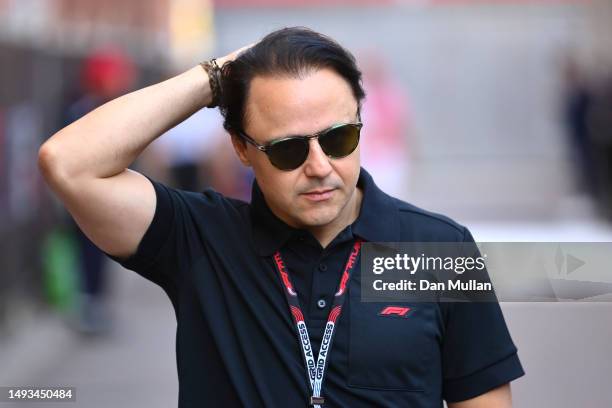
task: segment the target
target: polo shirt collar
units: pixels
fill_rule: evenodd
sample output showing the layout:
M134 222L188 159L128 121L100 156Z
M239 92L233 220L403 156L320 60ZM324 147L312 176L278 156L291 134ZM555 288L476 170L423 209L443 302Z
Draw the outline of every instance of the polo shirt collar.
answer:
M400 226L397 200L386 194L375 184L371 175L362 167L358 181L358 186L362 187L363 195L362 205L359 216L352 226L353 233L366 241L375 242L400 242Z
M366 241L377 242L398 242L400 238L400 229L397 204L393 198L389 196L377 187L369 173L362 166L357 184L363 191L363 198L360 213L356 221L351 225L352 233ZM270 210L258 185L256 180L253 181L250 213L254 244L257 251L261 256L270 256L277 250L283 247L289 239L306 235L307 231L291 227L281 220Z

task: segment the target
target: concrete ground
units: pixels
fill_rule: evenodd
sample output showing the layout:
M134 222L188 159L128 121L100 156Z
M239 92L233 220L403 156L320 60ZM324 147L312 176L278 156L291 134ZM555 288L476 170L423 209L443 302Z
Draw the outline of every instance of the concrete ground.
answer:
M67 386L76 387L76 403L52 403L52 407L63 408L85 407L89 408L134 407L166 408L177 405L178 391L174 348L176 323L171 303L161 289L132 272L124 270L116 264L109 262L109 271L112 275L112 296L111 300L114 323L111 333L103 337L95 338L78 334L63 320L51 315L41 316L21 329L19 334L0 349L0 386ZM29 403L0 403L0 407L25 408Z

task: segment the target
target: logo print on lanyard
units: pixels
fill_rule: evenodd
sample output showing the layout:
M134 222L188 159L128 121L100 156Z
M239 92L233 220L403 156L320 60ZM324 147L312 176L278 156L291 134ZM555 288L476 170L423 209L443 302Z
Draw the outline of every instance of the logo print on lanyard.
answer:
M319 408L324 402L324 398L320 396L327 363L327 358L330 352L335 331L335 324L341 313L348 282L360 252L361 241L357 240L354 244L342 274L337 291L334 296L334 302L328 317L316 363L307 329L296 292L293 286L279 251L275 253L273 258L285 290L286 299L296 325L298 340L301 347L312 394L309 401L315 408Z
M281 257L280 252L276 252L274 255L274 259L277 265L283 283L288 293L292 296L297 296L297 294L293 288L292 284L289 278L289 276L285 268L284 263ZM293 308L292 311L293 314ZM301 315L301 311L300 312Z

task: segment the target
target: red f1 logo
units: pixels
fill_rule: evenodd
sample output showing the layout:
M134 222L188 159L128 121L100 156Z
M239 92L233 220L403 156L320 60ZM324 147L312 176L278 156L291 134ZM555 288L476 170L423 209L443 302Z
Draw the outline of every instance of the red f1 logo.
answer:
M408 313L408 312L412 309L408 307L392 306L386 306L379 314L379 316L388 316L407 317Z

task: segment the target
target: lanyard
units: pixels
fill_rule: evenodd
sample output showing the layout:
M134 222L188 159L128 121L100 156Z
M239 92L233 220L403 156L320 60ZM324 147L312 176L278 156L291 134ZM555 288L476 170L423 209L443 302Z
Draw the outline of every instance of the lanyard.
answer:
M327 364L327 358L330 352L335 330L335 323L341 313L349 280L361 248L361 242L359 238L354 244L343 271L326 324L316 364L309 336L297 294L291 282L289 275L279 251L274 254L273 258L283 285L288 305L296 326L298 341L302 350L307 374L312 392L309 403L317 408L325 402L321 394L322 385Z

